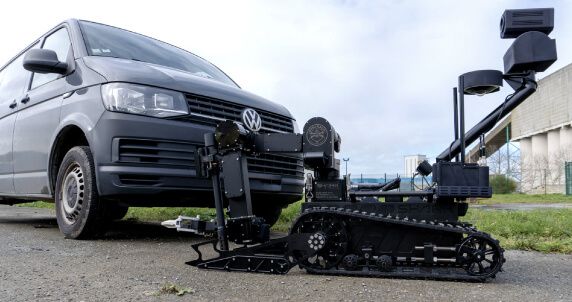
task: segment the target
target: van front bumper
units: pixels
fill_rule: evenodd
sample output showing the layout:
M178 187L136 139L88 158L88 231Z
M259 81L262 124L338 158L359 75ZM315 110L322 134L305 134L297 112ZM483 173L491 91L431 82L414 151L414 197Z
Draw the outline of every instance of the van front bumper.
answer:
M120 200L131 204L152 205L172 205L207 206L212 205L212 180L197 175L198 158L196 150L204 145L204 134L214 131L213 127L181 121L148 117L112 112L105 112L93 130L93 150L98 188L101 197ZM281 154L264 155L248 158L250 184L254 200L271 198L266 202L273 202L285 205L301 199L304 184L302 160L300 156Z

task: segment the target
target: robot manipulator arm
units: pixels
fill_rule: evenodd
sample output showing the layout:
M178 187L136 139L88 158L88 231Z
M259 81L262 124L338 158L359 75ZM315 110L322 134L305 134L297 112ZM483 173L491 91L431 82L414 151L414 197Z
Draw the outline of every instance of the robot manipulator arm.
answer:
M340 164L339 159L335 159L335 153L340 152L341 141L341 137L327 120L321 117L314 117L307 122L304 126L302 134L280 133L254 134L254 148L256 152L263 153L279 152L288 153L302 153L304 161L304 166L308 169L314 170L316 179L335 179L339 178L339 170Z
M217 217L216 222L209 222L205 225L200 225L196 222L189 224L188 228L176 227L180 230L195 232L216 231L221 245L221 250L228 250L228 240L241 244L248 244L268 241L268 225L264 224L261 220L253 215L246 156L255 156L261 153L290 153L303 155L305 167L314 170L316 180L333 180L339 178L339 161L335 157L335 153L339 151L341 141L340 136L325 118L316 117L311 119L305 124L303 133L258 133L247 130L240 124L228 120L221 123L217 126L214 134L205 134L205 146L200 153L204 172L209 172L200 174L210 177L213 183L215 204L217 211ZM229 209L229 219L225 222L224 211L225 204ZM190 220L185 217L181 220Z
M239 149L246 153L295 153L302 154L305 167L315 171L317 178L326 178L333 179L339 177L339 160L335 158L335 153L340 152L341 141L341 137L327 120L321 117L314 117L307 122L304 126L302 134L296 133L257 133L247 130L241 125L231 121L226 121L219 124L215 131L215 139L219 149L222 153Z

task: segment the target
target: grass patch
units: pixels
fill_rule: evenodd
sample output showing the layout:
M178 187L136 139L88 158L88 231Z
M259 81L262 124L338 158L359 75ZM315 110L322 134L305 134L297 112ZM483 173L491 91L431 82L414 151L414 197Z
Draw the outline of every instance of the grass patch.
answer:
M148 221L160 221L175 218L179 215L194 216L198 214L202 216L214 217L214 209L202 208L187 208L183 207L175 208L153 207L155 208L131 208L126 216L132 219L136 219ZM540 194L532 195L513 193L515 194L494 194L490 199L477 199L477 204L491 204L514 203L547 203L572 203L572 196L560 194ZM283 210L283 214L278 223L285 223L291 221L299 212L302 200L291 205L287 208ZM54 209L54 204L48 202L36 201L32 202L19 204L17 206Z
M124 219L125 220L129 220L153 222L161 222L167 220L175 219L180 215L194 217L199 215L204 219L216 219L215 209L207 208L168 207L130 207ZM273 226L272 231L288 232L290 226L300 213L300 208L303 200L301 200L283 209L282 214L277 223ZM18 204L17 206L25 207L44 208L54 209L54 204L40 201L33 202Z
M489 199L477 199L477 204L490 204L513 203L572 203L572 196L569 196L561 194L537 194L533 195L523 194L516 194L495 194Z
M542 209L527 211L507 211L474 209L470 208L466 216L459 219L473 224L480 230L488 233L499 240L505 249L513 249L535 251L547 253L563 253L572 254L572 209ZM282 215L276 224L272 229L276 231L287 232L293 221L298 217L302 201L291 205L283 211Z
M179 215L186 216L194 217L199 215L204 219L213 219L216 217L214 209L206 208L198 208L176 207L153 207L149 208L137 207L130 207L124 219L128 220L149 221L155 222L159 222L167 220L176 219Z
M126 215L124 219L130 220L145 221L158 222L172 219L176 219L180 215L194 217L198 215L204 219L216 219L215 209L205 208L186 208L182 207L170 208L164 207L142 208L131 207ZM300 208L303 201L299 201L290 205L282 211L282 214L276 224L272 228L272 230L282 232L287 232L293 221L297 218L300 213Z
M37 201L33 202L30 202L26 203L16 204L16 206L23 207L43 208L54 209L54 203L52 203L41 201Z
M513 249L537 251L548 253L552 252L572 254L572 209L541 209L525 211L515 211L483 210L470 208L466 216L459 219L474 224L480 230L489 233L501 241L501 245L507 249ZM183 207L173 208L158 207L152 208L141 208L131 207L128 212L125 219L157 222L176 218L180 215L192 217L198 215L207 220L215 217L215 209L199 208L187 208ZM507 195L494 195L488 203L513 203L517 202L540 203L553 203L572 202L572 197L557 194L539 195L505 194ZM298 201L284 209L281 216L272 229L281 232L288 232L290 227L299 214L302 201ZM45 208L53 208L53 204L45 202L33 202L17 205L22 206Z
M145 207L130 207L124 219L129 220L159 222L176 218L180 215L189 216L193 217L199 215L204 218L207 219L215 218L215 210L207 208L198 208L176 207L153 207L149 208ZM54 203L39 201L18 204L15 206L24 207L43 208L54 209Z
M291 226L294 221L299 215L301 210L302 200L297 202L290 205L286 208L282 210L282 214L277 222L272 228L272 230L282 232L288 232Z
M500 211L473 209L469 209L466 217L461 217L461 220L474 224L478 229L491 234L500 241L502 246L507 249L513 249L537 251L548 253L554 252L561 253L572 253L572 209L543 209L527 211Z

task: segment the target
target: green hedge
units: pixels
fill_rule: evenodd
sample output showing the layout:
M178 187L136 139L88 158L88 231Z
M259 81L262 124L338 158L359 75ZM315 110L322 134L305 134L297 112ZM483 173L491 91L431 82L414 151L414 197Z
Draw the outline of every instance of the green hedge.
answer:
M503 175L494 175L490 177L490 186L492 187L494 195L495 194L506 194L515 192L517 185L517 183L512 179Z

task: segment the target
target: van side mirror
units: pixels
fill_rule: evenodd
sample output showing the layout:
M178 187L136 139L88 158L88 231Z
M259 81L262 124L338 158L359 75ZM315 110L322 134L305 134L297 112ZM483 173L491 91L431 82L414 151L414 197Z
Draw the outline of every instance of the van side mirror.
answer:
M31 49L25 54L23 63L23 67L27 70L32 72L43 73L52 73L65 74L68 68L68 64L64 62L59 61L55 52L55 51L48 49Z

